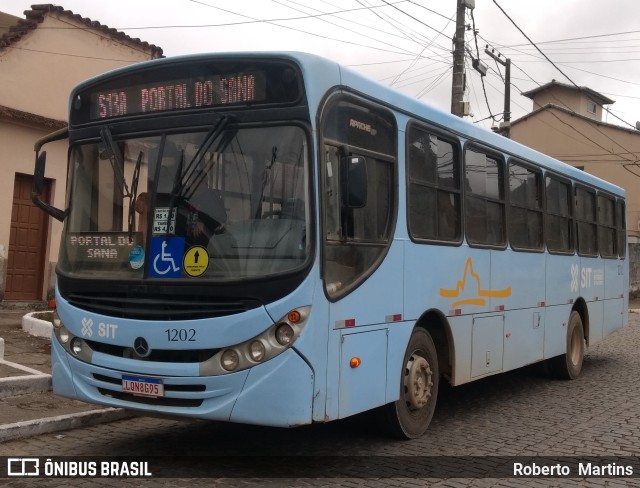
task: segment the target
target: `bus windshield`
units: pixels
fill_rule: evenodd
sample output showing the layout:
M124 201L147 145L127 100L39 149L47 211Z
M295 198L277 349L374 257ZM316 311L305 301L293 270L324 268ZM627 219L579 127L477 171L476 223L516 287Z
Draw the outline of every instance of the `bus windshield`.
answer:
M130 138L113 136L108 129L102 129L100 140L73 146L70 151L68 213L63 232L63 248L57 270L64 275L97 279L193 279L229 281L285 273L300 269L310 257L310 225L308 143L306 133L300 126L235 127L223 118L212 129Z

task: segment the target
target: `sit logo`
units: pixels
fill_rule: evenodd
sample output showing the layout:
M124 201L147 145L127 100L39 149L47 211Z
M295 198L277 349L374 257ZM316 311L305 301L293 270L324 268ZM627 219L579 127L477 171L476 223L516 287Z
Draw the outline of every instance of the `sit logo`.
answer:
M573 264L571 267L571 291L575 293L579 291L579 289L585 289L590 288L593 286L600 286L604 285L604 270L596 268L596 269L589 267L581 267L577 264Z
M101 322L97 326L98 336L102 338L106 338L115 339L118 326L117 324L112 324ZM82 324L82 330L81 332L83 337L91 338L94 333L93 327L94 323L92 319L84 317L81 322Z

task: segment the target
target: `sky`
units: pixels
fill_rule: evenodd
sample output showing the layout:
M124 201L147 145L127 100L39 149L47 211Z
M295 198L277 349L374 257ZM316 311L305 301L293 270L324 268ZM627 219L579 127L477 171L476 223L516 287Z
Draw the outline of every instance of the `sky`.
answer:
M56 5L162 48L166 56L222 51L294 50L314 53L334 60L381 82L447 111L451 105L452 61L452 40L455 30L456 0L66 0ZM475 0L475 10L467 11L465 40L468 48L465 99L470 102L471 116L467 119L487 129L500 123L504 109L504 68L484 53L487 45L511 61L511 121L523 116L532 110L532 101L520 94L553 80L588 87L614 100L603 117L605 121L628 128L634 127L640 119L640 10L636 0ZM0 11L21 17L36 1L0 0ZM484 78L472 68L472 58L478 58L489 67Z

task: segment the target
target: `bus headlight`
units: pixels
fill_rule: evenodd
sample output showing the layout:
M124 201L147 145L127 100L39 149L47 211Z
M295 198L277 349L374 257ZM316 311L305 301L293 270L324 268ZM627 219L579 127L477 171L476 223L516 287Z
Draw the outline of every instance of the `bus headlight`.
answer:
M225 370L230 372L236 370L239 364L240 360L239 354L235 350L231 349L226 349L222 354L221 358L221 362L222 366Z
M63 326L58 329L58 334L57 334L59 339L62 344L66 344L68 342L70 338L70 334L68 330Z
M79 338L76 337L71 340L70 345L70 349L73 354L77 356L81 354L83 345L83 340Z
M258 340L254 340L249 346L249 354L252 360L256 362L262 361L265 357L266 349L263 343Z
M221 350L209 359L199 363L199 376L211 376L231 373L248 369L273 358L284 352L293 345L300 335L307 321L311 310L310 305L293 309L260 334L242 343L229 346Z
M283 323L278 326L276 330L276 339L280 345L287 347L291 345L294 339L295 333L292 327L287 323Z

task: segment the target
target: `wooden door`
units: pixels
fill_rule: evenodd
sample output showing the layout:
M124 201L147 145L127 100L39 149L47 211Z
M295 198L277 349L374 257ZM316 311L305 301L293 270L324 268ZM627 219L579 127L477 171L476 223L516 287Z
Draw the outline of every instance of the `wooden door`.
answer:
M5 300L29 301L42 299L42 289L44 276L47 236L48 216L41 210L35 206L31 200L31 193L33 186L33 176L17 174L15 176L7 270L7 277L5 289ZM46 183L43 201L49 201L50 189L50 182Z

